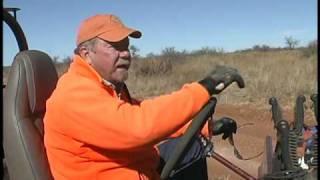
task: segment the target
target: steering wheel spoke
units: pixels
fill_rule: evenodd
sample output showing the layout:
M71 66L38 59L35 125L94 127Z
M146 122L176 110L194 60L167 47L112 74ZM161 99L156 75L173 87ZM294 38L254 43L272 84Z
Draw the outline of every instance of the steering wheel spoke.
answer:
M212 97L196 116L187 129L185 133L181 138L181 140L176 146L168 161L165 165L161 173L161 179L167 179L174 173L173 170L175 166L176 166L187 151L188 147L189 146L193 143L196 137L196 136L204 126L209 117L214 113L217 100L216 98Z

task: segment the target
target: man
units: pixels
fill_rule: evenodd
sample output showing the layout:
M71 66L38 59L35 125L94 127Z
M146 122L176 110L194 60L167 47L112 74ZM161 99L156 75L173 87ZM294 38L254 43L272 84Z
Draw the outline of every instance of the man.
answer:
M124 82L127 78L131 60L129 50L129 37L137 38L141 37L141 32L127 27L115 15L100 14L87 18L80 26L77 37L75 55L68 71L59 79L56 88L47 102L47 107L44 122L45 131L44 140L51 171L55 179L159 179L159 173L157 169L160 161L159 150L156 145L169 138L181 136L191 119L209 99L212 94L218 94L236 80L240 88L244 87L243 80L236 70L231 68L219 68L201 81L185 85L178 91L151 99L145 100L140 102L130 97ZM223 119L215 123L213 128L204 127L202 134L208 135L210 130L214 134L224 133L228 135L234 133L236 128L236 122Z

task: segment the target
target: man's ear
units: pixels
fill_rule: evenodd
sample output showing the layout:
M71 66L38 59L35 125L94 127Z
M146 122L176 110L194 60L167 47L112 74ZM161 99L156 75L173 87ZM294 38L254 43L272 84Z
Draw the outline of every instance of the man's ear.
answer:
M89 54L89 50L88 47L82 46L80 46L79 49L79 54L82 58L86 59L87 58Z

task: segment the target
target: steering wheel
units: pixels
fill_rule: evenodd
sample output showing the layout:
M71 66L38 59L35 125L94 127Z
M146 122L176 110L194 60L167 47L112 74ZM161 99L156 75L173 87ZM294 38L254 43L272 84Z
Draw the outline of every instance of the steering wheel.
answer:
M210 116L214 113L217 100L215 97L211 97L208 102L207 102L196 116L187 129L185 133L181 138L181 141L178 142L174 150L169 159L163 168L160 177L163 180L168 179L174 173L173 168L174 170L175 165L179 163L181 159L181 157L185 156L189 146L194 142L196 136L204 126L209 117Z

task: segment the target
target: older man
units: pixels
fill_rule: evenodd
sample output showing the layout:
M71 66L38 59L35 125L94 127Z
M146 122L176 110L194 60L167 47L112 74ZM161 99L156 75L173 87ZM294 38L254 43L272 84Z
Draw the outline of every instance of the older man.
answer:
M217 70L200 82L196 82L184 85L181 89L173 93L146 100L140 102L130 97L124 82L128 77L128 71L131 61L129 49L129 37L137 38L141 37L141 32L125 26L116 16L108 14L100 14L88 18L81 24L78 32L74 57L69 69L58 81L56 88L47 102L47 107L44 120L45 134L44 139L50 168L55 179L140 179L159 179L159 174L157 170L159 163L159 150L156 145L166 139L180 136L191 119L209 99L212 94L218 94L235 80L240 87L244 86L243 80L236 70L229 68L224 68ZM201 131L207 136L211 130L213 134L230 133L235 132L236 126L234 121L219 120L215 125L215 129L206 127Z

